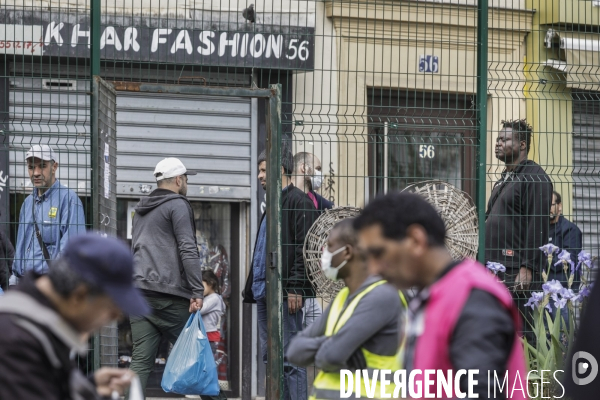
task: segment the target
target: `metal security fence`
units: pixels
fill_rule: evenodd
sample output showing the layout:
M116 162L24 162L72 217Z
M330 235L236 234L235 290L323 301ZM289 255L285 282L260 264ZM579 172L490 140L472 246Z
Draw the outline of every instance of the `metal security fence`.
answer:
M116 232L116 157L116 127L114 90L106 85L98 76L94 81L90 72L90 58L66 61L62 63L60 59L45 52L45 47L53 40L60 42L60 28L51 26L45 32L39 16L41 10L32 6L2 4L0 11L0 46L2 94L3 136L4 146L1 157L6 166L5 171L3 194L8 200L1 210L5 237L16 247L15 254L10 256L4 251L2 268L19 277L32 269L40 274L48 271L47 257L35 236L33 220L37 223L43 245L47 249L49 260L57 257L68 238L92 228L114 236ZM89 356L79 360L81 368L87 371L101 365L117 365L117 333L116 326L103 328L101 334L91 339ZM33 194L33 187L41 187L37 201L25 203L26 199ZM100 159L94 157L101 147ZM12 276L11 284L19 281ZM58 15L50 13L50 19Z
M33 144L52 144L59 155L59 180L78 194L86 211L86 225L126 238L128 204L152 191L151 169L161 157L178 156L201 173L190 181L190 196L195 200L240 203L239 265L232 265L233 293L239 293L250 270L253 240L263 213L267 212L270 258L267 296L269 367L264 370L259 336L249 307L243 316L230 314L226 350L231 363L219 375L234 396L264 395L280 398L289 386L284 377L297 374L309 390L315 370L300 371L287 364L283 352L289 334L311 322L298 313L290 321L284 316L290 292L311 305L311 315L328 304L314 296L309 278L299 262L294 276L289 276L287 256L302 245L300 238L281 237L283 215L292 210L280 206L282 184L290 182L338 206L362 207L376 196L428 180L445 181L467 194L478 208L479 262L501 262L513 272L500 275L522 306L543 283L543 272L548 266L538 247L548 243L564 220L550 215L562 216L581 230L582 244L568 248L576 264L580 249L599 257L597 139L599 107L597 70L598 2L579 0L453 0L431 1L385 0L300 1L293 0L172 2L166 1L68 2L51 0L46 8L15 0L0 5L0 56L2 60L0 111L4 149L0 164L0 201L8 201L0 217L12 242L16 244L21 204L32 189L24 155ZM562 196L559 204L551 197L533 196L536 207L522 211L527 203L516 190L502 193L513 208L486 212L495 190L515 178L495 151L506 138L503 122L524 120L532 127L527 159L539 166L534 178L546 180ZM256 182L258 154L267 149L267 192ZM533 271L529 287L521 289L513 280L522 265ZM313 155L311 170L294 168L293 156L302 153ZM520 217L513 236L492 220L512 221ZM537 234L517 242L531 224ZM303 397L303 388L295 385L291 398ZM111 83L116 92L97 80L98 76ZM291 158L291 163L283 173L279 166Z

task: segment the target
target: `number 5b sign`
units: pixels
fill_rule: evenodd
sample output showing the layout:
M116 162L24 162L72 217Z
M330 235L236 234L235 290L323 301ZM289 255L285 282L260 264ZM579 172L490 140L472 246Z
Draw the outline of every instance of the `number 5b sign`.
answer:
M419 62L419 72L426 73L439 73L439 60L438 56L428 55L420 55Z

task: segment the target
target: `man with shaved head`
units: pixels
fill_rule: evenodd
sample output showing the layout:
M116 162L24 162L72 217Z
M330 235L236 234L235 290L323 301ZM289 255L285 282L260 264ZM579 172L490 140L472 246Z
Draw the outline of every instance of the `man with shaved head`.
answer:
M340 390L340 369L359 370L373 368L395 370L399 368L397 354L401 343L400 322L404 314L404 309L400 293L380 277L369 273L364 256L358 250L356 233L352 225L352 219L345 219L334 226L329 234L327 246L323 251L322 262L323 273L331 280L343 280L346 287L339 292L329 307L316 321L292 340L286 354L288 361L299 366L315 365L321 371L315 379L310 399L324 399L339 398ZM363 381L362 393L366 393ZM374 393L380 394L379 386Z
M307 152L298 152L293 159L294 165L293 178L293 182L296 187L304 191L313 203L316 209L320 212L333 207L334 203L324 198L316 192L322 186L323 178L321 162L318 157L311 153Z

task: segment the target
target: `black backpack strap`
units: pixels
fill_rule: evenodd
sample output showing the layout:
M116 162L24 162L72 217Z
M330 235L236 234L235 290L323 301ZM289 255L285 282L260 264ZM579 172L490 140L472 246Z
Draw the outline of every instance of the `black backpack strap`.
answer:
M41 233L38 227L35 214L35 198L32 193L32 214L35 233L35 235L38 241L40 248L42 249L43 255L49 268L50 258L49 252L47 248L47 247L44 242L43 242Z

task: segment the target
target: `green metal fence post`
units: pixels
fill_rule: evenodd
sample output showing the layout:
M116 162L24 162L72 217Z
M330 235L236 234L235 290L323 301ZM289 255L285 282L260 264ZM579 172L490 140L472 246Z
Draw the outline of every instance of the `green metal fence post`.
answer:
M101 8L101 0L91 0L90 20L91 24L90 52L91 78L93 81L93 76L100 74L100 40Z
M478 0L477 31L477 129L478 145L476 169L476 175L477 179L476 188L476 193L478 214L479 234L478 260L483 263L485 262L485 221L486 199L486 165L487 143L487 97L488 51L488 0Z
M269 100L267 135L266 146L267 154L267 244L269 257L266 275L267 315L267 347L266 400L279 400L283 398L283 343L282 320L282 298L281 275L282 260L281 243L281 196L282 192L281 155L282 128L281 123L281 84L271 85L272 95Z
M98 137L98 92L95 77L100 75L100 42L101 0L91 0L90 19L90 82L89 84L91 96L90 124L91 132L91 161L90 165L91 171L91 181L92 225L96 230L99 225L98 202L98 174L96 170L97 164L97 150L96 145ZM93 369L96 370L100 368L101 361L100 348L100 336L98 332L93 335Z

